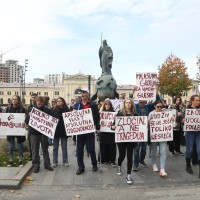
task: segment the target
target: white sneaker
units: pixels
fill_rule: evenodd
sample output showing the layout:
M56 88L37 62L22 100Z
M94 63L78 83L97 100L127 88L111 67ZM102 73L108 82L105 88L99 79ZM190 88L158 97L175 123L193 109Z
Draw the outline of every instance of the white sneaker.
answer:
M131 185L133 182L130 174L128 174L126 178L126 180L127 184Z
M155 164L153 164L153 170L154 172L158 172L159 171L157 165Z
M117 172L118 176L121 176L122 172L121 170L121 166L117 166Z
M62 164L66 167L69 167L69 164L68 163L64 163Z
M160 172L160 176L162 177L167 176L167 172L166 174L165 169L161 169Z
M58 164L57 163L53 163L52 166L53 168L54 166L54 168L58 166Z

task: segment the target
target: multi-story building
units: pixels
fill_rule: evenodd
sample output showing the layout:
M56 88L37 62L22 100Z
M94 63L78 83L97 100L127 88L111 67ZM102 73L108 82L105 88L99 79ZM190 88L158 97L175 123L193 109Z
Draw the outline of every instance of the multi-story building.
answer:
M14 60L8 60L4 63L0 64L0 81L8 83L18 83L22 80L21 79L23 71L23 66L18 65L18 61Z
M62 84L64 80L65 75L64 71L62 74L46 74L44 77L44 81L45 83L58 84Z

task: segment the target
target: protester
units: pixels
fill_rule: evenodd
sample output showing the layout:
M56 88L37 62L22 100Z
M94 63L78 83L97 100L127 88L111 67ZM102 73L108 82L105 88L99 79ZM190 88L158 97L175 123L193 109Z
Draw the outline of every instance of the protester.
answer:
M78 168L76 172L77 176L78 175L82 174L85 170L85 164L84 166L83 155L84 147L86 144L86 148L90 155L92 163L92 171L97 171L98 167L97 166L97 162L95 150L95 134L93 133L86 133L88 134L77 135L77 158ZM76 103L75 108L77 110L91 108L94 122L95 127L98 132L100 128L100 117L98 107L96 103L92 101L89 100L89 89L85 88L84 88L80 90L81 92L81 102Z
M168 142L169 146L169 150L171 155L178 155L182 156L185 155L181 152L180 148L182 133L182 126L183 112L184 110L182 106L181 107L182 101L181 97L177 96L176 98L175 96L173 103L175 103L167 108L172 109L176 109L175 127L173 127L173 141L170 141Z
M127 151L127 173L126 180L127 184L132 184L133 182L131 176L131 172L133 161L133 150L136 145L136 143L134 142L119 142L117 144L119 152L118 163L117 170L117 174L120 176L122 173L121 165L125 158ZM116 116L137 116L136 109L134 103L131 98L126 98L123 102L122 107ZM111 128L114 130L117 127L113 124Z
M147 163L146 165L145 160L147 146L147 142L138 142L136 148L134 148L134 156L133 171L138 171L139 169L139 165L141 165L143 167L147 167ZM151 111L154 110L154 103L147 103L147 101L145 100L139 100L139 103L136 103L135 105L137 113L140 116L148 116ZM160 97L157 93L156 98L156 100L160 100ZM149 145L149 150L151 151L151 145ZM136 89L133 89L133 94L135 90ZM149 153L151 154L151 152ZM149 133L149 130L148 131Z
M7 140L9 144L9 164L6 166L11 167L13 164L13 153L14 151L15 137L17 140L19 164L20 167L23 166L23 141L24 143L26 139L25 136L7 136ZM25 109L22 105L21 98L19 96L15 95L12 98L11 102L9 107L7 107L6 112L7 113L25 113Z
M153 170L154 172L158 172L159 171L156 163L156 158L157 146L159 145L160 164L160 177L167 176L167 173L165 172L166 156L166 150L167 142L165 141L162 142L152 142L151 145L151 157L153 166ZM162 112L163 105L162 101L159 100L155 102L154 103L155 110L151 111L148 117L148 120L149 124L152 118L155 113L156 112Z
M196 144L196 148L198 156L199 170L199 179L200 177L200 131L185 131L186 150L186 155L185 153L186 161L186 170L189 174L193 174L193 171L191 165L191 161L194 145L195 144ZM197 95L192 95L190 99L190 106L188 106L188 109L199 109L200 103L200 97Z
M31 143L32 153L32 157L33 171L34 173L38 173L40 169L40 159L39 152L40 142L41 144L42 149L43 153L44 163L45 169L50 170L48 171L53 171L53 169L51 166L49 154L48 149L48 137L44 135L34 128L33 129L30 125L29 127L30 139ZM36 105L35 107L41 111L47 114L50 114L50 110L45 106L45 101L44 97L40 96L36 97ZM30 119L30 115L28 114L26 119L26 123L28 124ZM32 110L27 111L30 113L31 111Z
M116 158L116 151L115 134L112 132L100 132L99 137L100 142L100 146L101 162L104 163L111 163L111 166L116 167L116 162L115 164ZM102 107L101 111L106 112L114 112L112 105L112 102L108 99L106 99Z
M36 93L32 93L31 96L31 103L28 107L27 112L32 110L32 108L36 106L36 100L37 94ZM29 130L28 132L28 145L30 154L28 160L31 161L32 159L32 152L31 148L30 135Z
M58 97L56 101L57 102L51 112L51 115L59 120L55 131L53 146L53 167L56 167L58 164L58 154L59 142L61 139L62 157L62 161L64 166L67 167L69 166L68 161L68 157L67 142L68 138L66 134L65 127L63 119L62 113L68 112L70 111L63 97Z

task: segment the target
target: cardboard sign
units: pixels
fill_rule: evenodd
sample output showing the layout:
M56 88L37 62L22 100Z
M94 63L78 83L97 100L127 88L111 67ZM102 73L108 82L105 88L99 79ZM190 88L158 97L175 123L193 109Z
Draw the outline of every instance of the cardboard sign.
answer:
M183 131L200 131L200 109L186 109L184 123Z
M169 111L172 112L172 124L174 128L176 126L176 122L177 110L176 109L165 109L165 111Z
M95 132L95 128L93 120L92 112L91 108L87 108L89 109L76 110L69 112L63 113L63 117L65 126L65 129L68 137L69 136L84 134L91 133Z
M136 73L136 86L135 90L134 95L135 100L139 100L154 101L156 100L156 88L158 80L157 77L157 73Z
M117 113L118 112L107 112L103 111L101 112L100 113L100 131L103 132L113 132L113 133L116 131L112 130L111 131L111 127L114 121L115 117Z
M147 116L117 116L116 118L115 127L116 125L115 134L115 141L116 143L121 142L145 142L148 140L147 133Z
M20 136L24 136L26 134L25 123L25 113L0 113L0 135Z
M58 121L58 119L47 114L34 107L33 107L30 113L30 115L29 126L30 126L38 131L43 134L52 139L54 138L54 136L56 128Z
M152 112L149 114L150 124L150 136L151 142L157 142L172 141L173 139L173 133L172 116L172 112L170 111L164 111L162 112Z
M111 102L113 107L114 111L117 112L119 111L122 105L123 101L119 99L110 99Z

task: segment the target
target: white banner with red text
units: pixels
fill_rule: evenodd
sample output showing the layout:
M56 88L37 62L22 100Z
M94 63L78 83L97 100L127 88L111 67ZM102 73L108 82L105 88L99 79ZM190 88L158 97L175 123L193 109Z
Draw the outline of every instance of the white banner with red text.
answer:
M100 112L100 132L113 132L113 133L116 131L112 130L111 131L111 127L115 119L115 117L117 113L118 112L109 112L104 111Z

